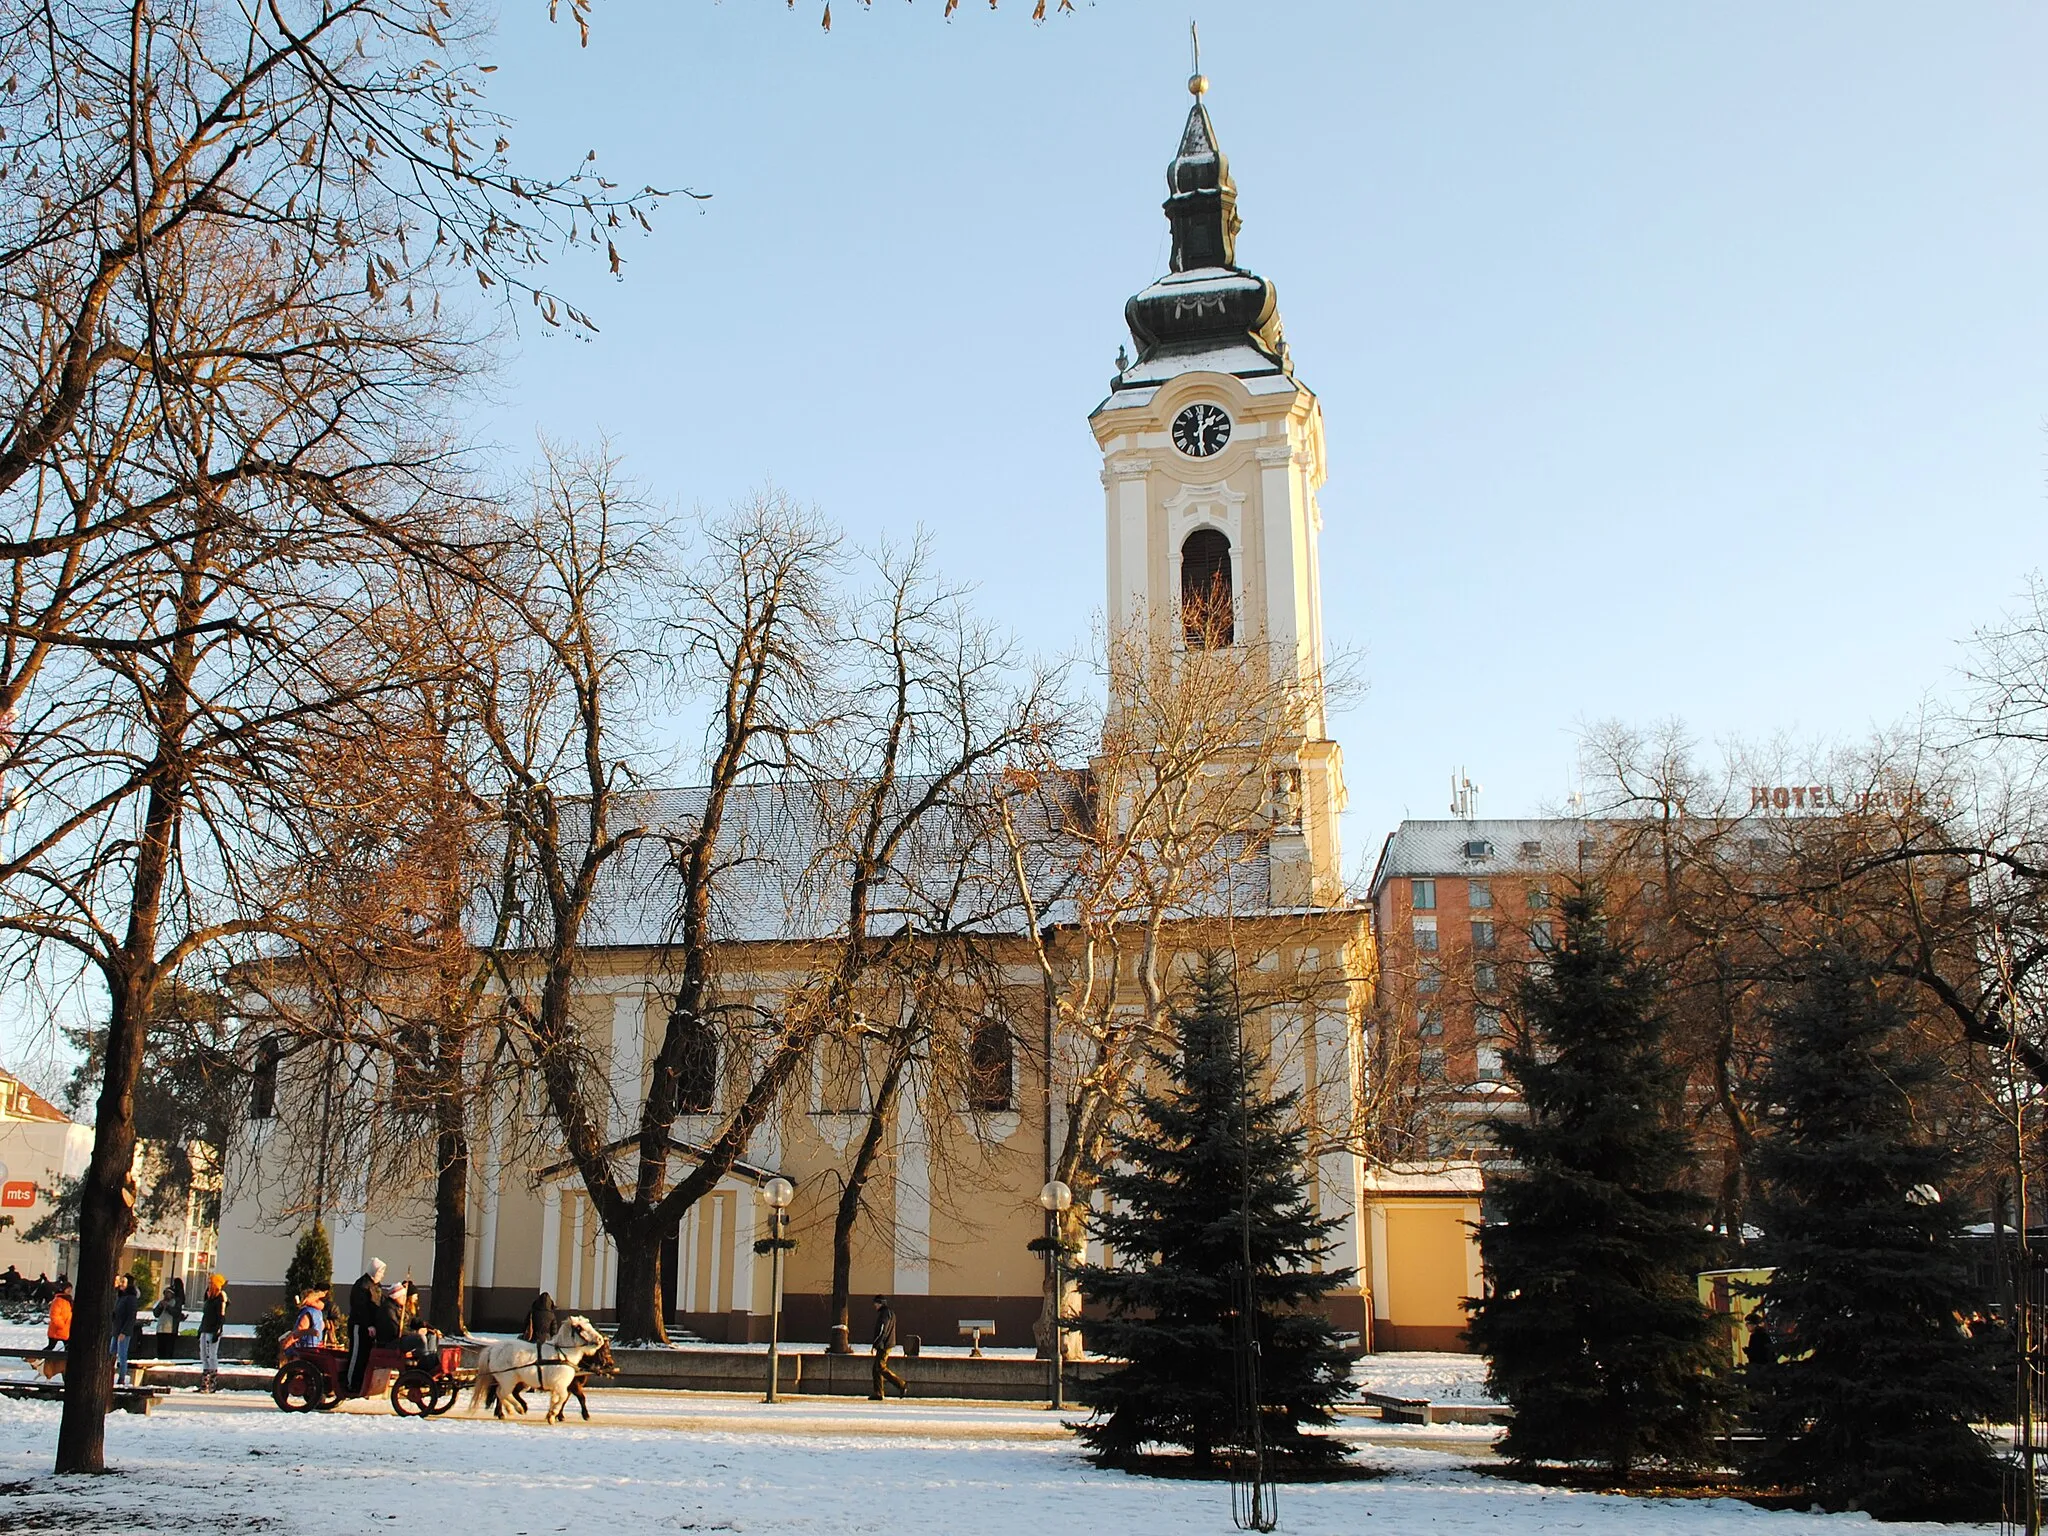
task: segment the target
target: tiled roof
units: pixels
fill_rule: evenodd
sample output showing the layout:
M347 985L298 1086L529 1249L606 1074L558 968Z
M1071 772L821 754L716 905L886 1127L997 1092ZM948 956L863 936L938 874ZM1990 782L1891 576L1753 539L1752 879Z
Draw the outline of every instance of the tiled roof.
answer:
M28 1120L55 1123L71 1123L71 1118L53 1104L35 1092L11 1074L0 1069L0 1120Z
M729 942L775 942L825 938L840 931L848 905L848 869L832 852L843 838L845 808L828 795L796 795L777 786L748 786L729 802L721 850L720 898L713 904L719 939ZM874 894L872 922L876 932L896 932L909 923L926 932L942 926L991 934L1020 933L1026 922L1004 841L989 811L997 783L985 778L960 787L948 802L925 816L897 864L903 873ZM648 790L614 806L612 833L638 824L668 835L643 838L608 864L594 898L585 940L593 947L650 948L673 941L680 882L671 840L692 829L704 810L705 789ZM1042 923L1071 922L1076 914L1068 890L1080 850L1062 831L1084 786L1078 773L1021 802L1017 811ZM1271 910L1268 858L1262 845L1234 857L1225 877L1188 916L1228 911L1247 916ZM927 780L902 788L905 803L924 792Z
M1580 842L1592 834L1592 824L1580 818L1405 820L1386 841L1370 887L1375 901L1386 880L1399 877L1445 875L1502 875L1576 869L1581 865Z

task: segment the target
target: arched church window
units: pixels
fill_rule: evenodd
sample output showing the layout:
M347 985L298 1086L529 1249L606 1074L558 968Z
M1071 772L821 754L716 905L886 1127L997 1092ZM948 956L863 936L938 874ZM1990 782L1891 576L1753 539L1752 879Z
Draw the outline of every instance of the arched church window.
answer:
M820 1045L821 1060L820 1111L829 1114L852 1114L864 1112L869 1106L865 1042L858 1037L828 1036Z
M709 1025L700 1018L685 1018L678 1021L680 1049L678 1059L678 1110L686 1114L703 1114L713 1111L716 1097L718 1055L717 1040Z
M1234 644L1234 610L1231 556L1228 537L1216 529L1202 528L1190 534L1182 546L1181 588L1185 642L1192 649L1217 648Z
M985 1016L972 1025L969 1040L969 1103L971 1109L981 1112L1009 1111L1013 1106L1014 1084L1014 1039L1006 1021L999 1017Z
M248 1118L255 1120L266 1120L275 1117L280 1062L283 1054L281 1042L273 1035L260 1041L256 1049L252 1072Z

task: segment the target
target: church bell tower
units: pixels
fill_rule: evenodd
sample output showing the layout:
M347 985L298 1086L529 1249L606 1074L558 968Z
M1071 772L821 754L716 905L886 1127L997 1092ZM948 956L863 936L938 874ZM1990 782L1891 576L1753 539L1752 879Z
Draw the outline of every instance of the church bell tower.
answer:
M1337 820L1344 796L1339 748L1328 737L1323 708L1317 490L1325 480L1320 403L1296 378L1282 330L1274 284L1236 264L1237 192L1202 97L1208 84L1198 72L1188 84L1196 98L1167 173L1171 271L1129 300L1125 316L1138 355L1120 354L1109 394L1089 419L1104 458L1107 546L1107 620L1112 636L1145 635L1152 646L1183 653L1226 646L1256 648L1269 658L1277 680L1299 688L1308 706L1285 747L1274 793L1271 902L1280 907L1327 905L1343 894Z

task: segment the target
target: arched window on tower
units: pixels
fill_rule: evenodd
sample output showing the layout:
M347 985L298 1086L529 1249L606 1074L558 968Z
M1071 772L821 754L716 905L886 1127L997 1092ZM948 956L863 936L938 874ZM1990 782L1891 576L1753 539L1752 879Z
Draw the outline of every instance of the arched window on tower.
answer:
M717 1041L709 1025L699 1018L684 1018L679 1020L680 1051L678 1065L678 1109L682 1114L709 1114L715 1107L717 1080Z
M1234 644L1234 610L1231 556L1228 537L1216 529L1202 528L1190 534L1182 546L1181 589L1185 643L1192 649L1213 649Z

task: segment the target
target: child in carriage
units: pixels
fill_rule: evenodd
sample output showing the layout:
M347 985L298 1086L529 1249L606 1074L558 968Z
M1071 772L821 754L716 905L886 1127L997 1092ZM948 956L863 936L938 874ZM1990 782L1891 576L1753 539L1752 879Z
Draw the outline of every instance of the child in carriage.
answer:
M302 1292L298 1298L298 1311L283 1343L282 1354L286 1356L321 1346L325 1340L326 1328L325 1310L327 1293L323 1288L315 1287Z

